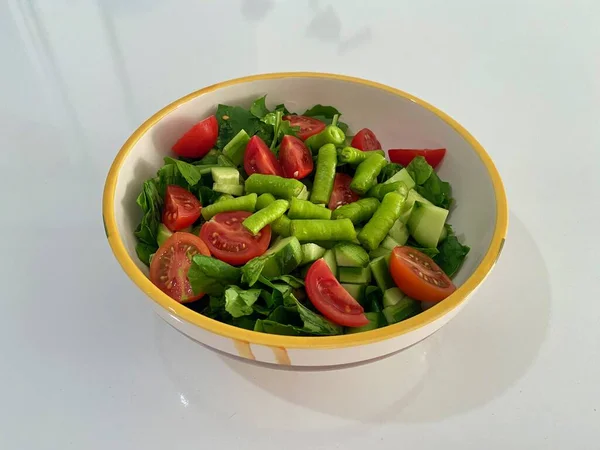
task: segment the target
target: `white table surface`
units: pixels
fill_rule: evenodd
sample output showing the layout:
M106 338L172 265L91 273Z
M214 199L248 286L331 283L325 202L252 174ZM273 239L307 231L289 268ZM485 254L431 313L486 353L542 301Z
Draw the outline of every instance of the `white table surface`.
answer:
M263 0L225 1L177 0L6 0L0 4L0 124L2 233L0 343L0 448L4 450L55 449L436 449L600 449L600 291L598 287L600 183L600 7L598 1L514 0L458 0L368 1L354 7L343 1ZM144 119L172 100L211 83L252 73L297 70L338 72L368 78L404 89L435 104L467 127L491 153L504 179L510 205L509 237L499 264L464 312L434 336L400 354L367 366L332 372L288 372L257 367L218 355L177 333L154 315L146 298L121 271L104 238L100 210L103 180L120 145Z

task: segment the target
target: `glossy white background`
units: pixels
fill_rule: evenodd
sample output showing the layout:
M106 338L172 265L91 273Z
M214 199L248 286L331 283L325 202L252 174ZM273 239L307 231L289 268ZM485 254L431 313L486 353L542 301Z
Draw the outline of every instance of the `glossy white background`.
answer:
M0 168L0 203L4 256L0 263L3 308L0 318L0 449L282 449L400 449L592 449L600 446L600 290L597 285L600 146L600 6L595 0L411 1L370 1L351 8L346 2L318 0L171 1L147 0L6 0L0 3ZM99 204L105 175L118 147L145 118L176 98L211 83L252 73L293 70L330 71L365 77L409 91L448 112L476 136L493 157L505 181L511 210L508 240L498 266L464 311L437 334L407 351L370 365L333 372L287 372L252 366L199 347L163 323L114 260L103 234Z

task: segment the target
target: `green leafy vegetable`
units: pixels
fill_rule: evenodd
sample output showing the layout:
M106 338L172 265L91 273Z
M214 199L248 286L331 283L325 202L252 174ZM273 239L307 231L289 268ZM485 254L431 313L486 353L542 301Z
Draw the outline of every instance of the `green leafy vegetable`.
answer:
M332 106L326 106L319 104L309 109L304 112L304 116L312 117L325 123L328 125L332 123L333 120L336 115L341 116L341 112ZM348 128L348 124L338 121L337 125L346 135Z
M282 281L287 284L293 288L299 288L304 287L305 284L304 281L298 278L291 275L284 275L276 277L270 279L271 282L276 281Z
M203 158L197 161L195 161L191 164L203 166L204 165L217 165L218 163L218 156L222 154L218 150L212 149L203 157Z
M241 269L242 276L241 281L251 287L258 281L266 262L266 259L262 257L256 257L246 263Z
M438 249L436 248L425 248L421 246L412 238L409 238L409 239L405 245L406 245L420 251L425 254L431 258L433 258L440 253Z
M246 290L242 289L237 286L231 286L225 290L225 310L235 318L251 315L254 311L253 306L258 299L261 293L260 289L250 289Z
M304 325L302 330L307 333L317 335L335 335L342 334L343 330L342 327L313 312L300 303L291 293L290 295L295 301L299 313Z
M263 320L257 320L256 327L255 325L254 331L264 332L266 333L280 335L298 336L302 334L297 328L291 325L286 325L270 320L267 319Z
M378 176L378 181L379 183L383 183L389 179L403 168L403 166L399 164L393 163L388 163L381 171Z
M266 95L263 96L254 101L250 109L250 112L256 117L260 119L261 119L270 113L270 112L266 106Z
M364 296L363 305L365 312L379 312L382 310L382 306L381 301L383 294L380 288L375 286L370 285L366 288Z
M202 173L200 168L196 165L190 164L186 162L168 157L165 157L164 160L166 165L175 165L181 175L185 180L187 184L191 187L195 186L200 181L202 177Z
M156 246L150 245L143 242L138 242L135 249L138 257L142 262L148 266L150 265L150 259L151 255L157 251L158 247Z
M410 163L406 168L408 172L417 185L423 185L429 178L433 174L433 169L422 156L416 156Z
M143 262L149 264L149 255L155 252L158 247L157 238L158 227L161 221L161 214L160 209L162 205L163 201L154 179L150 179L145 181L141 192L136 201L144 214L140 223L134 233L140 243L145 244L145 247L135 248L138 255Z
M195 294L203 292L210 295L221 295L229 285L236 285L240 282L241 274L240 269L214 258L201 255L194 255L188 274L188 278Z
M166 164L161 167L157 173L156 184L159 194L164 197L166 190L167 186L172 185L176 185L189 190L190 186L179 170L176 164Z
M461 244L451 231L445 240L438 246L439 252L433 259L448 276L451 277L457 272L470 250L470 247Z
M218 149L223 149L228 142L243 129L247 132L249 136L258 135L269 145L273 137L273 127L260 120L248 110L237 106L233 106L218 104L216 116L219 126L219 134L216 145Z
M200 200L201 205L204 207L212 204L218 200L223 194L212 190L212 189L205 186L199 186L197 192L197 196Z
M451 187L449 183L441 180L437 174L434 171L422 186L416 186L417 192L435 205L445 209L449 209L453 201L451 194Z
M275 107L275 111L280 111L285 115L289 115L290 113L290 111L286 108L284 104L280 104Z

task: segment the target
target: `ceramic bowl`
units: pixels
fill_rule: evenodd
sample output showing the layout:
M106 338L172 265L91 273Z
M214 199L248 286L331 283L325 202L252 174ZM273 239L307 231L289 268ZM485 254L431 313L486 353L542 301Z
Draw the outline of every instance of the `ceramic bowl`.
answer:
M479 143L457 122L433 106L405 92L374 82L339 75L312 73L277 73L251 76L224 82L202 89L177 100L156 113L135 131L118 153L107 177L103 201L103 216L107 238L117 259L126 273L148 297L158 314L175 328L196 341L223 352L261 362L285 365L318 367L350 364L377 358L407 348L432 334L457 315L490 272L501 252L507 229L507 203L501 179L489 156ZM458 288L451 296L417 316L394 325L363 333L328 337L296 337L265 334L238 328L208 318L171 299L149 281L147 267L138 260L135 251L136 240L133 231L142 217L135 201L144 180L155 175L176 140L196 122L215 112L218 103L249 107L252 100L265 94L269 105L284 103L292 111L301 112L316 104L335 105L343 114L343 120L354 130L367 127L375 131L384 148L447 148L447 154L438 171L441 178L451 183L456 203L449 220L471 251L454 280Z

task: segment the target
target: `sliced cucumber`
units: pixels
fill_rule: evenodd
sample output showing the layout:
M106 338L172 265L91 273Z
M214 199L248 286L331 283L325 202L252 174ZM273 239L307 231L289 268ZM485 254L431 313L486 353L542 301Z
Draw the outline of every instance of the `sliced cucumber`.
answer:
M407 189L411 190L415 187L416 183L405 168L404 168L398 172L390 178L383 184L386 184L401 181L406 185Z
M232 167L213 167L211 170L212 177L215 184L226 185L240 185L240 173L236 168Z
M380 246L386 249L392 250L396 247L400 245L397 241L396 241L389 235L385 237Z
M392 249L385 248L381 246L369 252L369 256L372 260L373 259L380 257L384 257L388 258L390 256Z
M383 326L387 325L385 318L381 312L368 312L364 314L370 323L361 327L345 327L345 334L350 334L362 332L371 330L379 328Z
M214 183L212 188L214 191L232 195L235 196L239 196L243 195L244 191L244 186L239 184L236 185L232 184L222 184Z
M404 245L407 241L409 236L409 232L405 224L399 219L392 225L392 227L388 233L389 236L396 241L398 245Z
M402 222L406 224L409 219L413 209L413 207L416 201L426 204L432 204L431 202L422 196L416 191L414 190L410 190L403 205L401 215L399 219Z
M160 247L168 238L172 236L173 232L172 232L162 223L161 223L158 228L157 235L157 242L159 246Z
M406 295L397 287L392 287L385 290L383 296L383 304L384 308L389 306L393 306L399 303Z
M327 250L324 255L323 258L331 270L333 274L337 274L337 265L334 251L331 249Z
M364 284L357 284L343 283L342 286L352 297L360 303L362 301L366 287Z
M232 195L228 194L224 194L220 196L219 197L214 203L217 203L226 200L233 199L234 197Z
M226 144L223 149L223 154L226 156L237 166L241 165L243 161L245 152L246 146L250 139L246 131L243 128L238 134L231 139L231 141Z
M371 271L369 267L338 267L338 278L340 283L363 284L369 284L371 281Z
M315 261L322 257L325 254L326 250L322 247L316 244L312 243L307 243L301 245L303 256L302 260L301 265L307 264Z
M336 262L338 266L353 267L365 267L369 262L369 256L365 250L359 245L348 243L340 243L334 247Z
M439 242L448 214L448 210L429 204L422 203L417 201L413 207L413 210L407 224L408 229L412 237L422 246L432 248L436 248Z
M281 240L265 252L263 256L266 260L264 267L261 274L267 277L273 277L287 274L299 266L302 260L302 250L299 241L294 237L288 237Z
M414 300L408 297L405 297L396 304L392 306L385 307L382 312L388 324L393 324L405 320L418 314L421 312L421 307L420 302Z
M381 256L372 260L369 264L373 276L378 287L384 292L388 289L393 288L395 285L390 275L389 268L386 256Z

